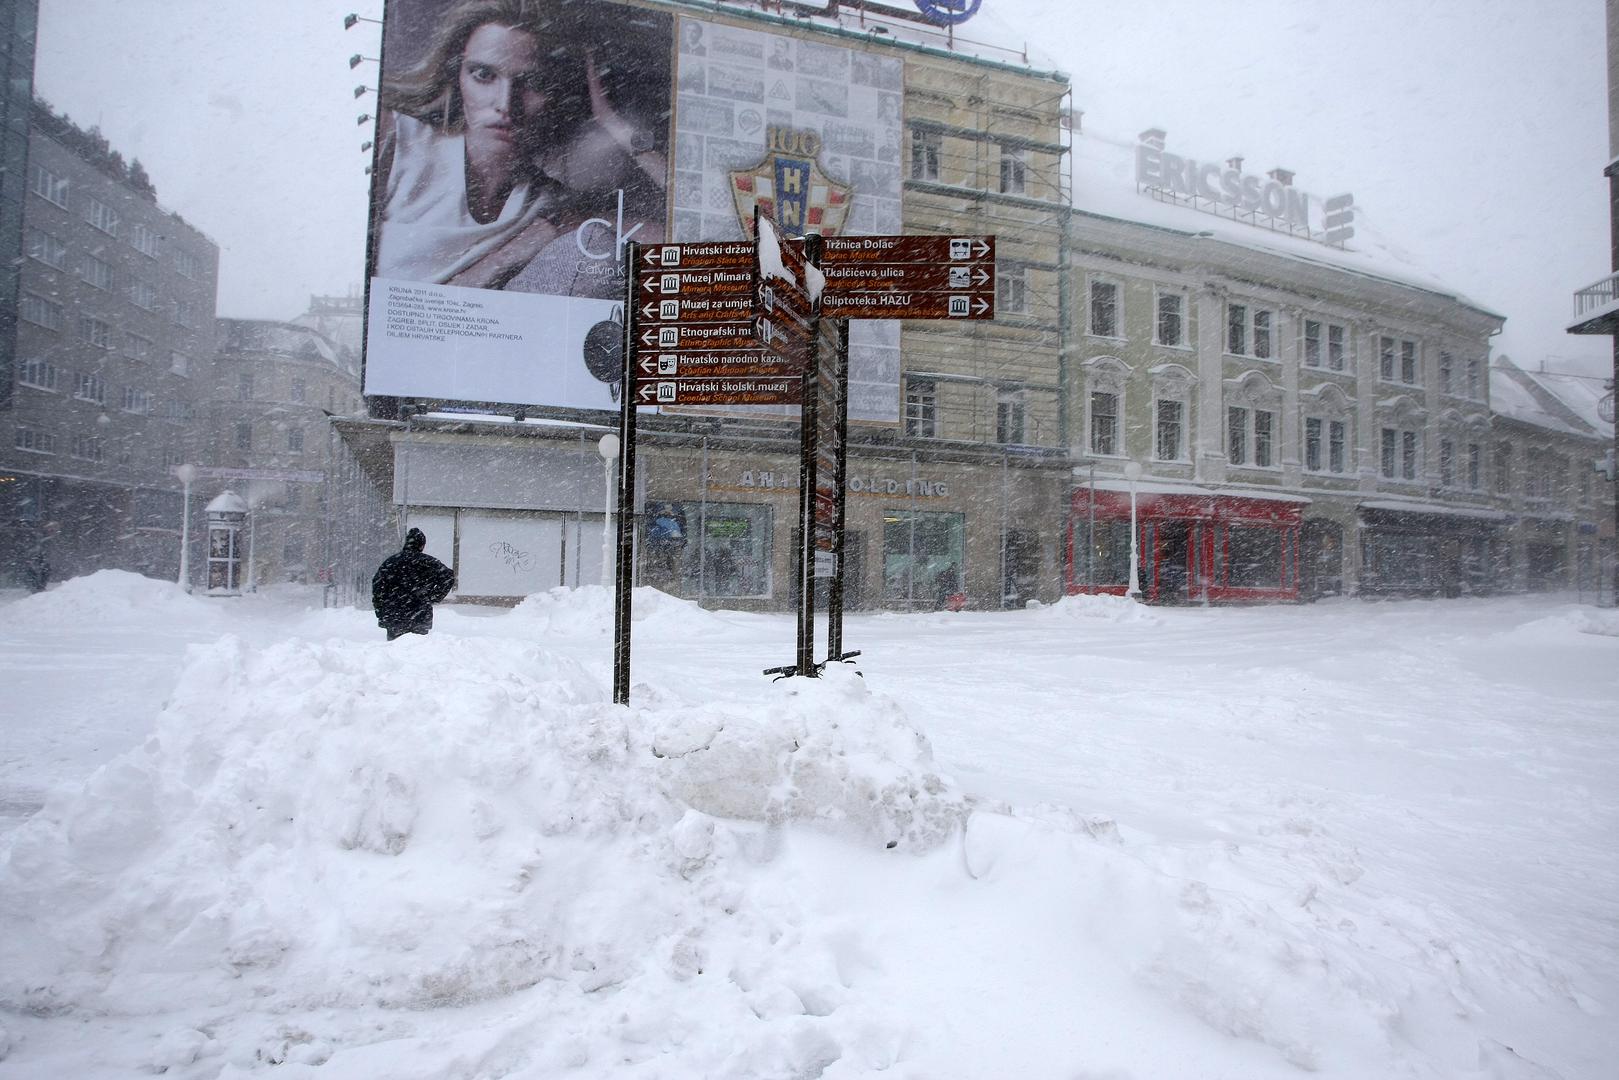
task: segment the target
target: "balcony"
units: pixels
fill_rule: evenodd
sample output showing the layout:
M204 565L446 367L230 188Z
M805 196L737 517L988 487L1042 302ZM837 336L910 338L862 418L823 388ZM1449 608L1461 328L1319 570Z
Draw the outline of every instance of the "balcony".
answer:
M1571 334L1619 334L1619 272L1608 275L1596 282L1574 293L1574 317L1567 329Z

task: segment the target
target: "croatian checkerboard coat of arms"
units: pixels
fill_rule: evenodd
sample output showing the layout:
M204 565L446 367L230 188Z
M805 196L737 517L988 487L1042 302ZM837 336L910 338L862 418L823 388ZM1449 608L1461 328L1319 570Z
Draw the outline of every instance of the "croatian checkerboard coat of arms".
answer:
M765 157L757 164L728 173L736 208L745 235L751 237L755 205L787 235L800 236L809 231L828 236L839 235L851 205L851 186L837 183L821 169L818 158L822 142L815 132L772 127L767 129Z

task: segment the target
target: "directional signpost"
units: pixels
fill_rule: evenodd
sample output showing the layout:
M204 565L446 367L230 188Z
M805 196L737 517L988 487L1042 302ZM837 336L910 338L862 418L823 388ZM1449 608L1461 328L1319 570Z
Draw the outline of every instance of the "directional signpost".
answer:
M985 320L994 319L994 236L874 236L827 238L821 263L828 285L820 300L822 315L829 318Z

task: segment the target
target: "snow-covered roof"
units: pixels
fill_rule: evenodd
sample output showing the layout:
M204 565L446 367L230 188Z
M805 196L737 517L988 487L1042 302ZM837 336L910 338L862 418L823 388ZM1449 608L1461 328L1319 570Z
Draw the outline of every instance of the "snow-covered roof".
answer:
M1345 248L1334 247L1297 235L1276 231L1160 198L1136 185L1136 139L1099 130L1087 115L1083 131L1074 135L1072 152L1074 173L1073 204L1079 212L1172 230L1193 237L1200 237L1437 294L1484 313L1502 317L1439 280L1378 230L1374 211L1357 204L1354 208L1354 236ZM1324 193L1312 192L1309 202L1310 230L1324 231Z
M1599 414L1599 402L1606 392L1602 380L1569 375L1524 370L1503 355L1490 368L1490 391L1492 412L1506 418L1562 434L1613 439L1613 424L1603 421Z
M1366 501L1360 504L1360 508L1367 509L1442 515L1490 521L1507 521L1511 516L1503 512L1479 508L1469 508L1452 505L1414 500L1392 498Z

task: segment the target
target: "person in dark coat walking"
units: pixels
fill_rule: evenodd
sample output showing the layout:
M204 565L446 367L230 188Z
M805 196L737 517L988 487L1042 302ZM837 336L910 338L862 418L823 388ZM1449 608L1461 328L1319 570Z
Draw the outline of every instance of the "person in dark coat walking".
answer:
M387 638L390 642L405 633L428 634L432 625L434 604L443 600L455 586L454 572L439 560L425 553L426 536L420 529L412 528L406 534L402 550L388 557L375 573L372 583L373 606L379 625L387 631Z

